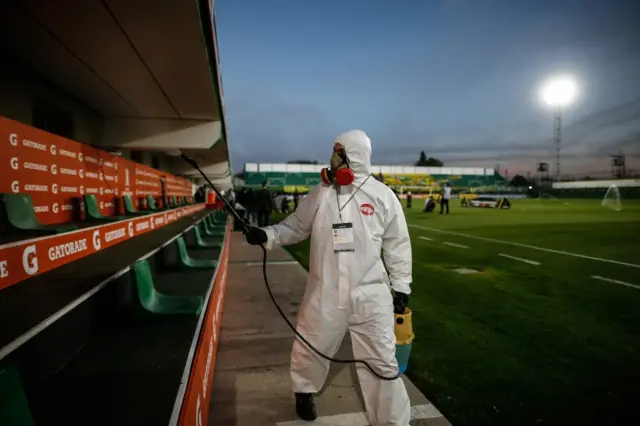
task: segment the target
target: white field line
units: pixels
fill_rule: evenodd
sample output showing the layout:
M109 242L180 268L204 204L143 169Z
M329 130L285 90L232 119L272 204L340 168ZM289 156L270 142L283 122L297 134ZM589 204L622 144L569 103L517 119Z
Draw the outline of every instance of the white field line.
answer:
M318 417L312 424L315 426L369 426L370 422L364 412L353 413L334 415L330 416ZM411 420L416 420L442 418L442 414L431 404L419 405L411 407ZM293 421L279 422L275 426L307 426L311 423L301 420L294 420Z
M447 231L410 224L409 226L424 230L446 234L495 243L503 244L551 253L558 254L580 258L609 263L640 269L640 265L609 259L600 258L586 255L551 249L525 244L512 242L490 238L476 236L449 231Z
M454 243L447 242L443 242L444 245L446 245L459 248L469 249L471 247L467 246Z
M603 277L597 276L593 276L590 278L594 279L612 283L632 288L640 290L640 285L637 285L628 283L621 281Z
M513 256L506 254L501 253L497 255L503 257L522 262L529 264L537 266L541 264L538 262L526 259Z
M417 237L420 239L422 239L428 241L435 241L431 238L422 236Z

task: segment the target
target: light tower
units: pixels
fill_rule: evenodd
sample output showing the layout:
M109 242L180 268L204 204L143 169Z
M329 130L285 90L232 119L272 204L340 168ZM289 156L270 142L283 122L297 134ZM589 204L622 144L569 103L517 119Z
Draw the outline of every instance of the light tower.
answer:
M542 101L547 105L554 109L554 142L556 149L556 181L559 181L561 176L560 157L561 142L562 116L563 109L569 106L575 99L577 92L577 87L573 80L569 77L558 77L548 81L542 88L541 93Z

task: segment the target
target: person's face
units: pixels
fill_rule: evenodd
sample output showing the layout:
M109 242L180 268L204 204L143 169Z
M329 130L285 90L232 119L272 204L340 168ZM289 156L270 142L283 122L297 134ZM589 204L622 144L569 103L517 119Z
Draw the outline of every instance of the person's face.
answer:
M337 142L333 146L333 154L331 160L331 169L334 176L338 168L344 167L344 160L343 160L346 156L345 150L343 145Z

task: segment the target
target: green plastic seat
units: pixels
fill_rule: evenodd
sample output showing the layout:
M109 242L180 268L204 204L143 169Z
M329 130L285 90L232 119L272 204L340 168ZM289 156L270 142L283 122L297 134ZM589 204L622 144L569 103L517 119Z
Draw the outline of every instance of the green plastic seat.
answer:
M148 311L157 314L188 314L199 315L203 309L204 299L202 296L171 296L160 293L155 289L153 277L150 266L147 260L139 260L133 265L133 269L140 302L143 308Z
M49 226L41 224L37 219L31 196L27 194L2 194L4 204L4 208L8 227L18 231L26 231L47 234L57 234L72 231L78 229L77 226L71 225L58 226L60 225Z
M138 216L145 215L149 214L149 212L144 212L140 211L134 206L133 201L130 196L127 195L123 196L123 197L125 213L128 215Z
M207 221L211 228L223 228L227 225L221 220L216 220L213 215L210 215L206 217L206 221Z
M186 205L190 205L191 203L188 199L187 195L182 197L183 201L183 204Z
M207 221L202 221L205 222L205 228L211 230L209 231L214 233L213 237L214 236L219 236L223 234L224 234L226 228L226 224L225 224L211 220Z
M87 220L113 221L117 221L127 219L127 216L103 216L100 211L96 197L92 193L84 195L85 212Z
M211 237L215 237L219 238L224 236L224 231L216 230L208 224L206 220L202 220L201 223L203 227L205 235Z
M189 256L184 238L182 237L177 238L176 242L178 249L178 262L181 268L186 269L197 269L204 270L215 269L218 265L218 261L214 260L202 259L194 259Z
M146 195L147 206L147 210L158 211L162 211L170 209L166 207L159 207L156 202L154 198L150 195Z
M27 398L22 383L18 369L12 364L0 367L0 425L5 426L33 426L34 424L30 411Z
M172 203L173 207L178 207L182 205L181 200L177 199L179 198L175 196L172 196Z
M196 246L202 248L222 248L223 243L217 242L208 242L204 240L200 232L200 231L199 227L195 226L192 231L194 235L194 238L196 242Z
M150 195L146 195L145 197L147 205L146 210L149 210L154 211L159 210L158 206L157 206L154 198Z

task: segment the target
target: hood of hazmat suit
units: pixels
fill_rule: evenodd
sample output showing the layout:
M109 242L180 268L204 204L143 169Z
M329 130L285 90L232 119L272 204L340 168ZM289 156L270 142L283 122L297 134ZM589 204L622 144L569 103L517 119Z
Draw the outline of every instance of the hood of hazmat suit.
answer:
M268 237L267 247L293 244L311 237L308 280L297 320L297 330L319 350L329 356L333 356L339 348L346 332L350 334L354 358L366 360L381 376L396 375L393 299L388 284L395 290L407 294L411 294L412 270L412 250L406 221L401 203L391 189L371 176L371 141L362 130L351 130L339 135L334 141L343 144L355 177L353 184L342 186L321 184L313 188L307 197L302 200L296 211L279 224L264 228ZM408 425L410 414L409 400L402 380L385 381L376 377L361 364L357 364L357 372L363 394L367 413L372 425ZM328 362L315 354L298 338L292 350L291 369L294 391L302 393L316 393L322 388L328 372ZM352 251L335 251L334 246L335 224L352 224ZM329 154L333 146L327 146Z

